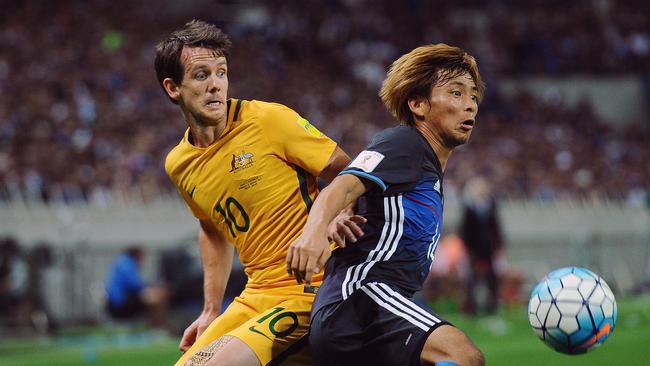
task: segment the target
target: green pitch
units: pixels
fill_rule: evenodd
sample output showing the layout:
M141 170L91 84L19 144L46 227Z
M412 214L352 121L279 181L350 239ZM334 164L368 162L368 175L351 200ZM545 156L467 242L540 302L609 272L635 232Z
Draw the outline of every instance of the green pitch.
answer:
M525 308L508 311L493 317L470 318L459 316L445 316L466 332L485 353L488 365L501 366L588 366L609 366L613 365L650 366L650 296L623 300L619 302L619 316L614 333L601 348L581 356L567 356L555 352L538 340L527 323ZM177 341L144 331L111 333L105 328L69 335L57 339L41 340L0 340L0 366L94 366L170 365L178 358Z
M481 318L448 317L453 323L466 332L485 354L487 365L504 366L609 366L617 365L634 366L650 366L650 296L618 301L619 314L614 332L602 346L583 355L569 356L554 351L537 338L529 326L525 308L491 317Z

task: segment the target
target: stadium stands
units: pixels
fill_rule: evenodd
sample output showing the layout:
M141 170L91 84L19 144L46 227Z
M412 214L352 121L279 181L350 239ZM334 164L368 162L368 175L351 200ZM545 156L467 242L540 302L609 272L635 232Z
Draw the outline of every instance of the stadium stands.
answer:
M390 61L404 51L424 42L444 42L461 45L477 57L488 82L488 93L481 107L477 132L470 146L457 155L445 180L448 193L460 189L468 176L479 172L492 178L501 197L556 199L566 197L605 197L640 202L650 182L648 121L639 121L624 129L614 128L595 113L588 101L576 106L565 106L560 99L543 99L523 92L509 97L500 92L499 80L505 77L585 75L596 78L609 75L631 75L644 81L646 101L650 92L650 14L647 3L634 1L578 1L568 4L556 0L519 3L492 0L445 4L415 0L406 2L347 0L321 2L309 1L285 1L269 6L259 1L210 2L201 0L166 6L148 0L134 4L125 0L67 1L49 2L15 2L4 4L0 20L0 123L0 201L94 202L104 205L136 193L148 200L172 190L162 167L165 152L180 139L184 125L157 85L153 69L153 47L164 32L195 16L219 22L235 41L230 95L250 99L274 100L293 107L355 155L377 130L394 123L375 96Z

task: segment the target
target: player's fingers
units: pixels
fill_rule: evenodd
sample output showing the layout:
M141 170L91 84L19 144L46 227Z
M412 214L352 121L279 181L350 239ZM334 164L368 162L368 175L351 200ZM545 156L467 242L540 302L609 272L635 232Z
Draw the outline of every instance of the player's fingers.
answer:
M290 277L291 276L293 275L292 266L294 248L293 245L291 245L288 250L287 257L286 256L287 272Z
M364 218L360 216L354 216L350 218L350 219L348 227L351 229L356 236L357 239L363 235L364 233L361 227L361 225L368 221Z
M344 239L340 236L338 232L335 231L331 233L331 238L338 246L342 247L346 246L345 245Z
M357 238L355 234L351 229L350 225L357 225L347 220L343 223L340 223L338 229L340 234L346 239L352 242L352 243L356 242Z
M184 331L183 336L180 343L179 344L179 348L182 352L186 352L191 346L194 342L195 341L197 328L193 326L190 326Z
M207 328L207 326L198 326L196 334L195 339L200 337Z
M351 223L348 226L348 227L351 231L355 237L355 240L364 235L364 233L360 226L357 224L353 222L349 222Z
M304 281L308 286L309 284L310 286L313 275L318 267L317 264L317 258L309 256L307 259L305 271L305 276Z
M298 283L302 283L302 282L304 278L304 273L301 264L303 253L300 252L302 252L299 248L295 248L291 263L291 268L292 272Z
M302 284L304 280L304 276L303 273L297 270L294 270L293 272L293 276L296 280L298 284Z
M295 243L290 246L287 257L287 270L289 275L296 277L295 273L299 266L300 256L300 248L294 245Z
M307 275L307 265L310 257L308 253L309 252L307 252L303 250L301 253L298 268L299 275L301 279L301 283L304 283Z
M331 255L331 251L327 247L321 254L318 259L314 271L316 273L320 272L321 268L323 268Z
M354 216L350 216L349 219L350 220L358 224L363 224L367 222L367 220L365 217L358 215L352 215Z

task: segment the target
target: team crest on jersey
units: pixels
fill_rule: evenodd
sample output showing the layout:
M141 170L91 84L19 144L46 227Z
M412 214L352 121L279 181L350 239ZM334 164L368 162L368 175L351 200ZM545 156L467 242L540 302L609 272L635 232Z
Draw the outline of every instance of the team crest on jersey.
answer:
M241 170L246 169L252 166L254 162L253 159L254 155L250 152L246 152L242 150L240 154L232 154L231 166L231 170L228 172L235 173Z

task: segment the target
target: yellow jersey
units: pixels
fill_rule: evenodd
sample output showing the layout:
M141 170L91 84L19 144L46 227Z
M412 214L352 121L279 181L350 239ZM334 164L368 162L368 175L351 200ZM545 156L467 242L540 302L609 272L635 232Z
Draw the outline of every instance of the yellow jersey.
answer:
M189 142L189 128L179 144L170 151L165 162L166 171L194 215L201 220L210 220L233 242L237 249L248 278L248 286L254 288L285 286L295 284L295 279L287 276L285 263L288 247L302 231L311 205L318 191L316 178L325 167L337 144L320 132L305 119L286 106L268 102L231 99L227 103L227 125L219 138L207 148L196 147ZM314 278L314 282L322 282L322 273Z

